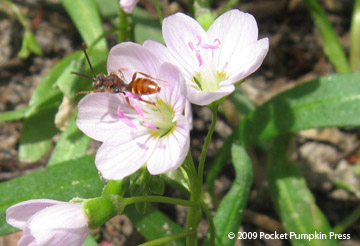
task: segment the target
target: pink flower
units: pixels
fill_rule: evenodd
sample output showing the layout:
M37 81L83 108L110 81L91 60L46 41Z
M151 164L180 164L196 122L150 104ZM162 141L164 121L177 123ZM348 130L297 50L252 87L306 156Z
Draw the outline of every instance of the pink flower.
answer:
M166 45L166 47L159 43L152 41L146 41L144 46L149 48L155 53L161 54L163 61L169 61L178 66L182 72L185 78L187 87L187 96L191 103L202 105L207 105L233 92L235 83L245 78L258 69L262 63L267 53L269 46L268 38L258 39L258 30L256 21L252 15L236 10L231 10L217 18L206 32L196 20L182 13L178 13L165 18L163 22L163 35Z
M120 7L127 13L131 13L137 4L139 0L120 0Z
M82 210L81 204L65 202L47 199L36 199L19 203L8 208L6 212L6 219L7 223L19 229L23 230L23 234L18 244L20 246L60 246L69 245L73 246L82 245L89 233L86 217Z
M146 96L142 95L141 98L152 103L141 102L139 96L129 93L124 94L95 93L85 96L78 105L79 110L77 124L80 130L93 139L103 142L96 155L95 164L105 179L118 180L130 175L146 164L150 173L154 175L163 173L178 168L184 160L189 148L189 126L188 119L183 115L186 101L186 90L184 80L179 70L170 63L161 63L154 53L142 46L134 43L127 42L119 44L111 49L108 59L107 69L109 73L113 72L117 73L120 68L129 82L135 72L142 72L152 77L151 80L158 84L161 88L160 92ZM130 106L126 101L125 96L130 100Z

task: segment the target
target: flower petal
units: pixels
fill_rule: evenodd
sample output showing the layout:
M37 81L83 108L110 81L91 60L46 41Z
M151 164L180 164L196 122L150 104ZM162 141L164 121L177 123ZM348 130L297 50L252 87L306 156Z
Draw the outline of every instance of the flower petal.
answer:
M65 203L66 202L57 201L49 199L33 199L16 204L10 207L6 210L6 222L14 227L24 230L27 222L33 215L46 208L49 207L56 205Z
M157 70L160 65L158 58L148 49L136 43L129 42L125 42L119 44L115 46L110 50L107 62L107 67L108 73L115 72L117 74L120 68L124 74L126 79L130 82L134 73L137 72L142 72L155 77L157 73Z
M225 72L230 78L222 84L234 83L248 76L257 70L261 65L268 51L269 47L269 42L268 38L264 38L253 43L241 49L237 49L234 54L231 60L229 61L228 66Z
M112 180L119 180L130 175L142 167L146 162L154 147L152 136L143 130L137 130L136 132L126 133L120 132L114 133L113 137L104 142L98 150L96 155L95 164L97 168L105 179Z
M201 39L203 43L209 43L208 36L204 30L196 20L182 13L177 13L164 19L162 29L163 33L163 37L167 47L176 60L181 66L181 69L183 69L184 76L192 78L192 75L196 73L199 66L199 62L193 50L192 51L189 45L189 42L196 42L197 38Z
M18 246L39 246L34 237L31 233L29 229L30 228L25 228L21 237L18 243Z
M156 56L159 60L160 63L170 62L176 65L176 61L169 51L166 47L166 46L158 42L151 40L146 40L143 44L144 47L148 49L154 54L156 54Z
M89 233L87 225L87 220L84 213L83 214L81 204L65 203L64 204L56 205L43 210L34 215L28 222L30 231L36 240L37 245L61 246L62 245L82 245Z
M159 76L161 79L166 81L163 87L159 93L159 97L163 100L171 105L175 113L182 114L184 107L185 100L186 94L186 87L185 83L184 78L181 73L177 67L169 63L163 63L159 70Z
M207 105L217 100L221 99L221 98L230 94L234 91L235 87L231 84L224 84L224 85L220 87L217 91L213 92L205 91L201 91L193 87L189 86L187 89L187 96L190 102L197 105Z
M121 109L124 111L133 111L126 102L125 98L120 94L112 94L103 92L105 93L96 93L90 94L86 96L79 102L78 107L79 108L77 120L76 122L79 129L87 135L92 138L99 141L104 141L108 138L113 136L114 132L125 130L123 131L129 131L129 126L124 123L119 117L118 112L119 105L122 105Z
M207 33L211 39L219 39L221 43L219 49L215 49L213 58L214 60L214 64L222 71L222 69L229 61L234 54L234 49L244 47L258 40L258 29L257 24L255 18L251 14L245 13L236 9L227 12L217 18L211 26L207 32Z
M139 0L120 0L120 7L127 13L131 13L135 7Z
M190 141L189 130L189 126L186 118L182 115L178 117L176 129L170 135L158 140L156 148L148 159L147 164L148 171L153 175L157 175L163 173L173 170L179 167L184 161L189 149Z

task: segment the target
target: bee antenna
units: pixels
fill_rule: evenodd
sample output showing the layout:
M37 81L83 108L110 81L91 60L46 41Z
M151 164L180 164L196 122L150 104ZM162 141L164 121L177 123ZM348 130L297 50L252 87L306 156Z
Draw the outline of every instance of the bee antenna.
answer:
M93 78L89 76L75 72L69 72L72 74L78 75L78 76L92 80L93 80Z
M97 77L95 72L91 64L90 60L86 51L86 46L84 42L83 41L82 46L83 50L86 58L88 62L90 68L95 79Z

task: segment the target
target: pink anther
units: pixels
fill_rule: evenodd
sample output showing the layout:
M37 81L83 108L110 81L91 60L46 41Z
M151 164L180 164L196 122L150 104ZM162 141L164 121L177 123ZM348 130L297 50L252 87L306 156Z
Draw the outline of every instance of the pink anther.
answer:
M143 118L144 118L144 114L141 108L138 104L136 104L132 106L134 107L134 108L137 113Z
M207 49L215 49L219 48L219 47L221 43L219 39L217 39L219 38L215 39L213 43L214 43L213 45L205 44L201 45L202 48Z
M137 129L137 128L133 123L128 117L126 117L125 113L120 107L120 105L117 109L117 114L119 117L124 123L125 124L132 128Z
M124 96L130 98L138 99L142 96L141 95L137 95L130 92L124 92Z
M192 42L188 42L188 44L191 50L194 51L195 49L195 48Z
M151 129L156 131L157 129L157 127L150 122L144 122L143 125Z

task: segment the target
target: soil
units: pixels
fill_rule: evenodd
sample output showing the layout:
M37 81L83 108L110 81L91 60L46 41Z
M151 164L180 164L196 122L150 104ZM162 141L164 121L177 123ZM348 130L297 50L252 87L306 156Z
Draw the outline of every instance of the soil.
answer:
M259 26L259 37L269 37L270 41L269 53L260 69L240 86L240 90L256 105L260 105L268 99L282 91L309 80L327 74L334 73L334 69L326 58L322 49L320 35L301 0L255 0L251 1L240 1L238 8L255 16ZM0 112L18 109L26 106L30 99L33 91L44 76L61 58L80 49L81 39L59 0L19 0L13 1L28 18L33 21L33 32L44 53L42 57L33 55L24 60L16 57L21 48L23 28L12 14L7 15L0 11ZM360 196L360 182L354 171L359 164L360 132L357 128L345 129L330 128L326 129L314 129L298 132L291 145L289 155L301 168L320 208L326 215L332 225L336 225L357 207ZM264 154L257 147L249 149L255 168L255 179L242 225L239 231L256 232L265 231L269 233L283 230L270 199L267 182L264 176L265 168ZM21 163L18 158L18 149L22 126L22 121L0 122L0 182L6 181L21 175L43 168L48 156L34 163ZM124 214L114 218L96 232L102 245L134 245L145 241ZM349 30L353 1L322 0L321 4L329 15L329 19L334 26L342 44L348 51L349 43ZM211 119L211 112L205 107L193 106L193 126L191 143L195 160L199 156ZM216 152L222 145L225 138L229 136L236 121L225 114L220 114L213 140L210 146L208 158L209 163ZM230 187L233 179L233 169L228 164L216 180L216 194L222 197ZM343 233L350 233L352 239L339 241L341 246L360 245L360 223L355 223ZM159 207L182 226L185 222L186 210L181 207L169 208L163 205ZM291 245L287 240L238 240L236 245L273 245L280 246ZM186 0L180 1L163 1L168 14L185 10ZM16 244L20 234L16 233L5 237L0 237L0 246L11 246ZM336 186L336 180L340 180L355 188L354 192L350 193ZM144 0L138 5L156 16L153 4ZM205 236L208 224L205 219L201 224L199 235ZM235 106L228 100L223 105L223 113ZM214 8L222 6L225 1L214 1ZM58 138L54 137L54 146Z

